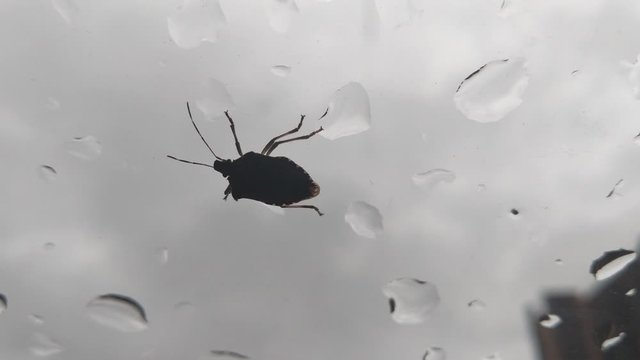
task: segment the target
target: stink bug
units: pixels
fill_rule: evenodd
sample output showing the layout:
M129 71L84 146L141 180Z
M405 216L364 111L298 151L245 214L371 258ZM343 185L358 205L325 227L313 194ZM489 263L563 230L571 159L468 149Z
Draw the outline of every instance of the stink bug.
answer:
M319 195L320 188L304 169L291 160L285 157L273 157L269 155L281 144L293 141L307 139L323 130L322 127L306 135L282 140L278 140L296 132L301 128L305 115L301 115L300 121L297 127L270 140L259 154L254 152L243 153L235 131L234 123L228 112L224 112L230 126L235 141L235 145L240 157L234 160L224 159L216 155L206 141L194 121L190 110L189 103L187 103L187 111L193 125L199 136L216 159L212 165L185 160L169 155L167 157L181 162L209 167L219 172L228 180L229 184L224 192L224 201L231 194L234 200L243 198L255 200L270 205L274 205L283 208L306 208L315 210L319 215L324 215L317 207L312 205L295 205L299 202Z

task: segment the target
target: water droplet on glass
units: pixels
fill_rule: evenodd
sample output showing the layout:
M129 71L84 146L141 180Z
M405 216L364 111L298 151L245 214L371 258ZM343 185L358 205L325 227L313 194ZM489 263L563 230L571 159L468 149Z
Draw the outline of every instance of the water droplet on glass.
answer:
M29 321L33 324L39 326L43 325L44 323L44 319L41 315L35 314L30 314L28 317Z
M483 192L486 191L486 185L484 184L479 184L477 187L477 191L479 192Z
M52 0L52 4L54 8L66 23L70 25L74 22L77 16L79 9L74 0Z
M234 103L232 98L225 85L221 82L212 78L208 78L203 84L199 97L196 101L196 106L205 116L207 120L212 120L217 117L223 115L224 111L228 110L234 107Z
M558 326L562 323L562 319L557 315L553 314L548 314L543 316L542 316L539 321L540 325L546 328L554 328Z
M168 27L168 31L171 38L179 47L187 49L199 47L202 42L216 42L218 31L226 22L224 14L218 0L185 0L174 14L167 19Z
M294 17L299 11L299 10L294 0L267 0L267 15L269 19L269 24L276 32L283 33L288 30Z
M66 149L68 153L78 158L85 160L93 160L97 158L102 152L102 146L100 142L93 136L90 135L82 137L76 137L72 140L66 143Z
M207 354L198 358L198 360L208 360L217 359L221 360L228 359L226 360L239 359L249 359L249 357L245 355L241 354L237 352L225 350L212 350Z
M513 207L510 211L510 214L514 216L514 217L519 215L520 214L519 210L518 210L514 208Z
M8 305L8 301L5 295L1 294L0 295L0 314L4 313L7 309Z
M423 356L422 360L446 360L446 355L445 350L439 347L429 347Z
M32 341L33 343L30 347L30 352L34 355L40 357L48 357L59 353L65 350L60 343L54 339L42 333L35 333Z
M509 59L489 62L468 76L459 86L454 97L454 101L458 109L469 119L482 123L499 121L522 103L522 96L528 84L528 74L526 70L526 63L524 59Z
M625 293L625 295L630 297L635 295L637 293L637 289L633 288L631 289Z
M89 302L87 306L88 316L99 324L124 332L137 332L147 329L147 320L145 312L142 306L137 303L134 299L126 296L114 294L107 294L98 297Z
M277 76L284 77L288 76L291 72L291 67L290 67L286 65L276 65L271 68L271 72L275 75Z
M56 245L56 244L52 242L48 242L44 244L43 245L44 250L49 251L55 249Z
M624 183L624 179L620 179L614 186L607 195L606 198L617 198L622 197L622 194L618 191L623 187Z
M501 356L497 353L495 353L490 355L489 355L482 358L482 360L501 360Z
M174 305L174 309L177 311L182 312L191 312L195 310L195 306L191 303L187 301L180 301Z
M318 134L328 139L333 140L346 136L358 134L369 129L371 122L371 114L369 97L363 86L359 83L355 82L351 82L335 92L328 104L328 112L323 120L323 126L324 130Z
M454 181L456 177L455 173L451 171L444 169L433 169L431 170L413 175L412 179L414 183L419 186L424 186L426 185L430 187L434 185L439 182L445 182L450 183Z
M477 299L471 301L467 304L468 308L478 311L483 310L486 308L486 304L481 300Z
M623 269L636 258L636 254L634 251L623 249L611 251L606 252L601 256L592 262L590 269L590 273L598 280L603 280L612 276L619 272Z
M385 296L389 297L390 310L393 320L400 324L416 324L424 322L428 316L430 312L434 310L440 301L436 286L427 282L410 278L400 278L387 283L382 290Z
M169 252L168 248L164 247L160 248L158 248L155 253L155 256L158 262L163 265L167 263L169 259Z
M45 105L47 109L52 111L60 109L61 105L59 101L56 99L52 97L48 97L47 100L46 105Z
M357 235L368 238L374 238L383 231L383 219L381 214L377 208L363 201L357 201L350 204L345 215L345 221L350 225L352 229Z
M563 265L564 263L562 259L558 258L559 259L555 259L554 262L557 265Z
M626 336L626 333L622 332L617 335L617 336L607 339L602 343L601 348L602 351L606 351L622 342Z
M40 178L46 181L54 181L57 175L57 171L52 167L48 165L41 165L38 169L38 174Z

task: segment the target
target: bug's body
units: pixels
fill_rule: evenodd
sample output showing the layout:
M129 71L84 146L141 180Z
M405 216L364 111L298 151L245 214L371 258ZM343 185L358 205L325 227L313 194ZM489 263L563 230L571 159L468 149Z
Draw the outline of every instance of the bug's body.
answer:
M219 172L230 182L224 193L226 199L230 194L236 200L244 198L259 201L266 204L288 208L307 208L315 210L319 215L323 215L318 208L312 205L294 205L300 201L312 198L319 194L320 188L303 168L291 160L285 157L273 157L268 155L279 145L291 141L307 139L321 131L321 128L306 135L279 141L277 140L287 135L297 132L302 125L304 118L303 114L297 127L270 140L260 153L250 152L243 154L235 132L235 126L227 111L225 114L228 118L235 141L236 148L240 157L234 160L224 159L218 157L204 139L192 118L188 103L187 104L188 112L194 127L203 141L217 160L211 165L181 159L168 155L169 158L182 162L210 167Z
M249 151L239 158L223 165L216 165L229 171L221 172L228 179L232 197L236 200L244 198L259 201L267 204L279 206L284 205L289 205L318 196L320 188L303 168L291 160L285 157L272 157ZM224 163L219 161L215 162Z

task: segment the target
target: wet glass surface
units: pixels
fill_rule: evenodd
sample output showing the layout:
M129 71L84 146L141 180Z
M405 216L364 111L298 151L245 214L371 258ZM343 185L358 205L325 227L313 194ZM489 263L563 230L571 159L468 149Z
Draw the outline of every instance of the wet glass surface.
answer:
M357 359L519 359L640 359L640 266L635 254L640 245L640 64L640 5L637 1L411 0L111 0L4 0L0 9L0 37L4 48L0 60L0 321L0 359L271 359L294 360ZM289 160L257 159L249 168L223 164L221 159L237 160L239 148ZM206 147L188 118L187 101L194 120L211 150ZM316 206L322 217L312 208L281 208L284 204ZM235 124L236 145L225 110ZM201 164L191 165L172 160L167 155Z

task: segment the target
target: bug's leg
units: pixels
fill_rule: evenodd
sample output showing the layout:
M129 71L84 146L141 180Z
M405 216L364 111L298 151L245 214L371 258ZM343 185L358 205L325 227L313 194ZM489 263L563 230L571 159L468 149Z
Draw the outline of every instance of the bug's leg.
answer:
M315 210L318 214L319 216L323 216L324 215L316 206L310 205L282 205L279 207L284 208L306 208Z
M233 135L234 136L235 144L237 150L240 156L244 155L243 154L236 134L235 127L234 123L228 112L229 111L224 111L225 114L230 123L230 127Z
M270 147L264 155L268 155L278 146L284 143L290 142L292 141L308 139L314 135L322 131L323 129L321 126L318 130L314 131L309 134L285 140L279 141L274 142L271 148Z
M287 135L292 134L296 132L301 128L305 115L301 115L300 121L296 128L293 129L280 135L275 137L268 142L261 152L261 154L265 154L273 145L275 141Z
M229 184L226 189L225 188L224 195L225 195L223 199L226 201L228 197L231 192L231 185Z
M175 157L171 155L167 155L168 158L185 163L196 165L204 166L212 168L214 167L212 165L196 162L182 159Z

